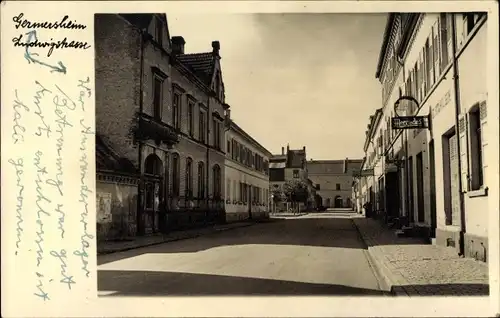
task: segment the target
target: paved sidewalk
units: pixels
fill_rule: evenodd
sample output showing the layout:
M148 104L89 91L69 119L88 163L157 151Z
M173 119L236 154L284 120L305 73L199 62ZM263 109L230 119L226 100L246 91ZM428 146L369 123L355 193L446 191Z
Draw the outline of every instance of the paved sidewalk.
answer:
M429 296L433 295L444 296L485 296L489 295L488 286L488 267L486 263L458 256L453 249L434 245L426 244L418 238L401 238L396 236L394 231L383 227L375 220L358 217L353 217L353 222L368 247L368 252L380 277L385 284L385 288L390 289L394 295L415 296Z
M283 212L278 212L276 213L270 213L270 217L297 217L307 215L310 213L306 212L295 213Z
M127 240L115 241L102 241L97 244L97 254L101 255L124 251L163 243L198 237L201 236L216 233L222 231L254 225L258 222L264 222L264 220L261 221L229 223L230 224L216 225L203 228L181 231L174 231L166 235L160 234L138 237L132 237Z

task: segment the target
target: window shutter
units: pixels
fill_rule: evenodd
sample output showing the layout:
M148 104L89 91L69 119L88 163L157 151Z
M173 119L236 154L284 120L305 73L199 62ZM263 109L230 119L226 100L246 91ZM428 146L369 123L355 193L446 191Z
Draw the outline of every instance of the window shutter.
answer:
M459 114L459 134L460 150L461 172L460 171L462 186L462 192L466 192L470 190L468 171L469 166L468 153L467 149L468 147L467 131L468 131L467 117L467 113Z
M486 158L486 149L488 144L487 137L487 106L486 101L483 101L480 105L479 107L481 128L481 139L482 155L483 177L483 184L486 184L486 177L488 172L487 170L488 166Z

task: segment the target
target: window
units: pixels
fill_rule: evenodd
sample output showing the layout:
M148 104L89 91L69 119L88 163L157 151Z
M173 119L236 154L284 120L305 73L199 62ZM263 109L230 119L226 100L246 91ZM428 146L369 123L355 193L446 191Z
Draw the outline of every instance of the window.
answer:
M470 128L470 143L471 147L470 151L471 161L471 174L470 179L471 183L471 190L479 190L484 183L483 159L484 155L483 150L483 140L481 116L481 110L478 104L474 107L473 107L469 114Z
M204 164L203 162L199 162L198 165L198 199L203 199L205 195L205 179L204 168Z
M441 56L440 71L442 72L448 64L449 60L449 54L452 52L449 52L449 45L451 41L451 29L449 28L451 20L447 13L440 13L439 24L441 42L440 44L441 50Z
M157 74L153 75L154 80L153 89L153 117L158 120L161 120L162 106L162 97L163 79L158 76Z
M179 159L179 155L175 153L172 157L172 183L173 181L172 187L172 191L174 196L178 197L180 193L180 180L179 176L180 170Z
M220 150L221 149L220 140L220 125L219 121L215 118L213 120L213 135L214 141L213 139L213 144L215 148Z
M181 108L180 101L180 94L176 93L174 93L173 96L173 125L176 129L180 128L180 106Z
M341 190L341 185L337 183L336 185L336 189L337 191Z
M230 200L231 196L231 180L229 179L227 179L227 183L226 196L226 200Z
M206 125L205 127L206 119L205 112L201 111L200 110L199 117L199 140L203 143L207 142L205 137L206 135Z
M213 196L215 200L220 199L221 195L221 171L219 166L218 165L214 165L213 170Z
M187 198L191 198L193 193L192 192L193 181L192 174L192 160L191 158L187 158L186 163L186 179L185 197Z
M293 178L299 178L299 170L293 170Z
M229 155L231 152L231 142L228 138L227 143L227 150L226 150Z
M193 101L190 100L188 104L188 134L192 137L193 137L194 131L194 119L193 115L194 111L194 105Z

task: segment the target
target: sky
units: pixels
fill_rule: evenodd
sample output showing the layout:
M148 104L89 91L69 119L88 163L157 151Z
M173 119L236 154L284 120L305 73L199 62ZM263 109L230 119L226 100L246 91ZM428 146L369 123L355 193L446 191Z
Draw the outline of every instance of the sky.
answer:
M227 103L231 106L231 118L257 141L272 153L278 153L289 144L291 149L300 149L306 145L307 158L317 160L353 158L362 158L365 133L369 119L376 109L381 107L381 86L375 75L387 14L350 14L279 13L275 14L197 14L167 15L171 36L183 36L186 42L184 53L211 52L211 41L220 40L221 65Z

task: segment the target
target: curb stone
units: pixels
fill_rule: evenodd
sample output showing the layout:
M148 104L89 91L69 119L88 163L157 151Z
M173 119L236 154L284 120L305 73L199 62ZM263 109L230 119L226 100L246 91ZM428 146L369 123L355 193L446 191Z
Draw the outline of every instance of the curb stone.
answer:
M189 235L189 234L183 236L175 237L171 238L161 239L157 241L147 243L134 246L130 246L106 251L102 251L97 253L98 256L105 255L132 250L145 247L148 247L161 244L189 239L196 238L201 236L205 236L217 233L234 229L247 227L257 224L255 223L251 223L249 224L244 224L237 226L219 228L214 230L207 233L197 233Z
M363 242L367 246L367 251L366 255L368 256L370 265L371 265L375 273L377 280L385 286L380 286L386 290L390 290L390 294L394 296L404 296L409 297L409 294L403 286L404 279L402 277L398 278L384 263L377 254L376 250L374 250L374 244L372 239L361 232L361 231L354 221L352 220L353 227L355 228Z

